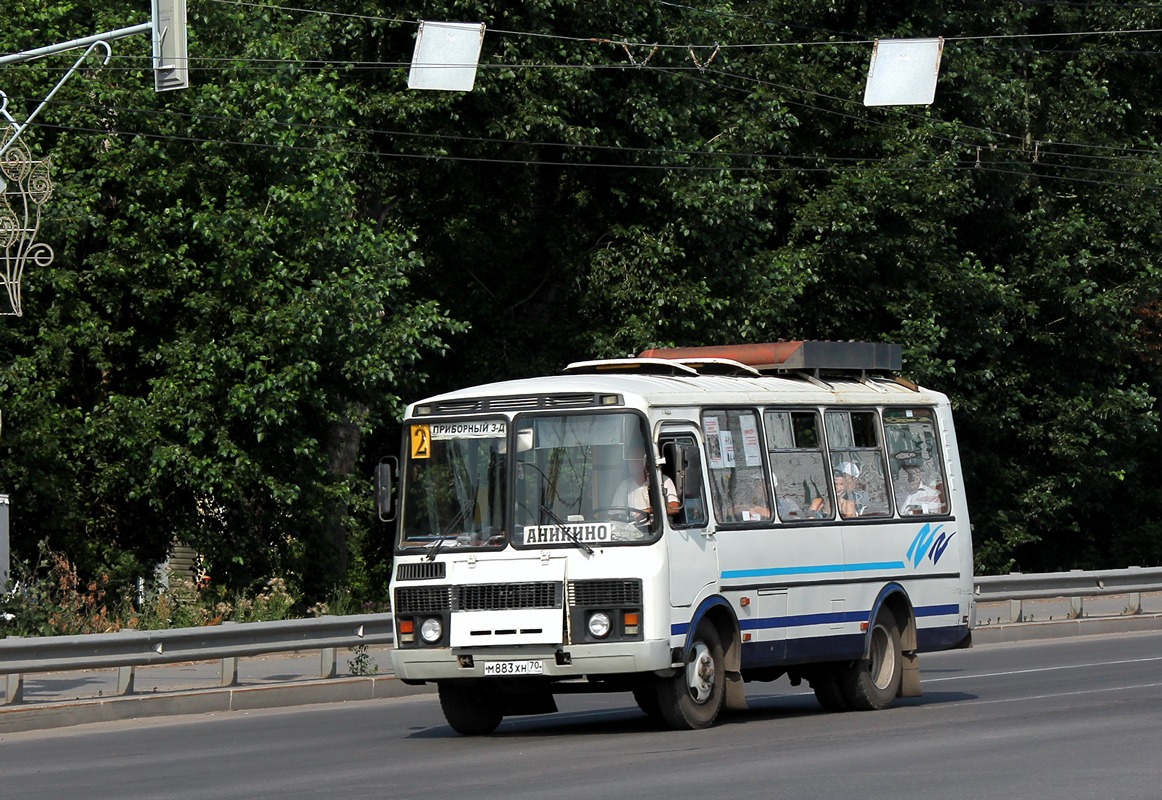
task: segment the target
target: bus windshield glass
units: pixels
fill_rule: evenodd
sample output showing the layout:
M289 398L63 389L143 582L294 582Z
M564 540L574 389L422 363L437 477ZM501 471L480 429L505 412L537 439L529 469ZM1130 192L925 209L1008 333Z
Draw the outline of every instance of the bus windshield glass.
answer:
M524 417L516 421L514 469L514 543L519 547L589 547L620 542L640 543L655 540L660 532L659 514L654 513L656 490L648 463L643 421L637 414L614 413Z
M401 548L430 548L433 555L445 547L475 546L500 548L505 545L504 514L506 491L505 465L508 424L506 420L475 420L470 422L410 424L407 434L409 439L403 488Z

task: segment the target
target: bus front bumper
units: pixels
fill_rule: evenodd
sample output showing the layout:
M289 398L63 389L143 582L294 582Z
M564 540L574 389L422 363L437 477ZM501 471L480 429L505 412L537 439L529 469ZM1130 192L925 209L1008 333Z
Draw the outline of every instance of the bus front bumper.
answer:
M666 671L672 667L671 643L666 639L640 642L624 642L554 646L534 646L494 648L434 648L394 649L391 654L393 669L398 678L409 681L429 681L455 679L497 677L530 677L567 680L589 675L606 675Z

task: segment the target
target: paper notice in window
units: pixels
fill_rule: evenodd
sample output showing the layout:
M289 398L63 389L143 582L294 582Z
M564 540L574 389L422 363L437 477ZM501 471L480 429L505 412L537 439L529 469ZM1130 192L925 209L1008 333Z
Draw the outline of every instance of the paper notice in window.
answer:
M703 426L706 438L708 454L708 460L710 469L723 469L723 460L721 442L719 435L720 431L719 420L715 417L706 417L703 422Z
M720 431L719 436L721 445L722 463L722 467L731 468L735 467L735 456L732 432L728 431Z
M761 466L761 455L756 417L750 414L740 415L740 424L744 451L745 465L749 467Z

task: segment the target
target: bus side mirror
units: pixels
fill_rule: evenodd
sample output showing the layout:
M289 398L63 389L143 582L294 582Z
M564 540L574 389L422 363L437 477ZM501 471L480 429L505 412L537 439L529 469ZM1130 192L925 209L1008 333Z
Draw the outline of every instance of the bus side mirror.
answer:
M385 457L375 466L375 494L376 510L379 520L383 522L390 522L395 518L394 488L394 480L398 470L398 459L394 457Z

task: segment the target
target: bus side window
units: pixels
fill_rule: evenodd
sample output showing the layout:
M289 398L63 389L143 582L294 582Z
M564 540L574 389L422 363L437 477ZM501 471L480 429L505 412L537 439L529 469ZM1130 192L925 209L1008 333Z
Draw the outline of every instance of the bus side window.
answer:
M757 412L749 409L706 411L703 416L703 429L706 439L706 455L715 514L719 521L725 523L770 523L773 519L769 488L763 460L760 427Z
M875 516L887 516L891 514L883 451L880 445L880 427L875 411L827 411L825 415L827 435L836 494L836 507L843 518Z
M901 516L938 515L949 513L943 468L938 449L937 425L933 409L893 409L884 410L884 424L888 454L890 476L893 482L897 511Z
M818 414L813 411L793 411L769 410L765 413L768 451L775 491L778 516L782 521L791 521L832 518L834 507L824 454Z
M661 439L661 451L666 462L661 472L673 480L681 503L681 509L672 519L672 524L676 527L700 527L705 525L708 519L703 487L701 454L694 438L689 436Z

